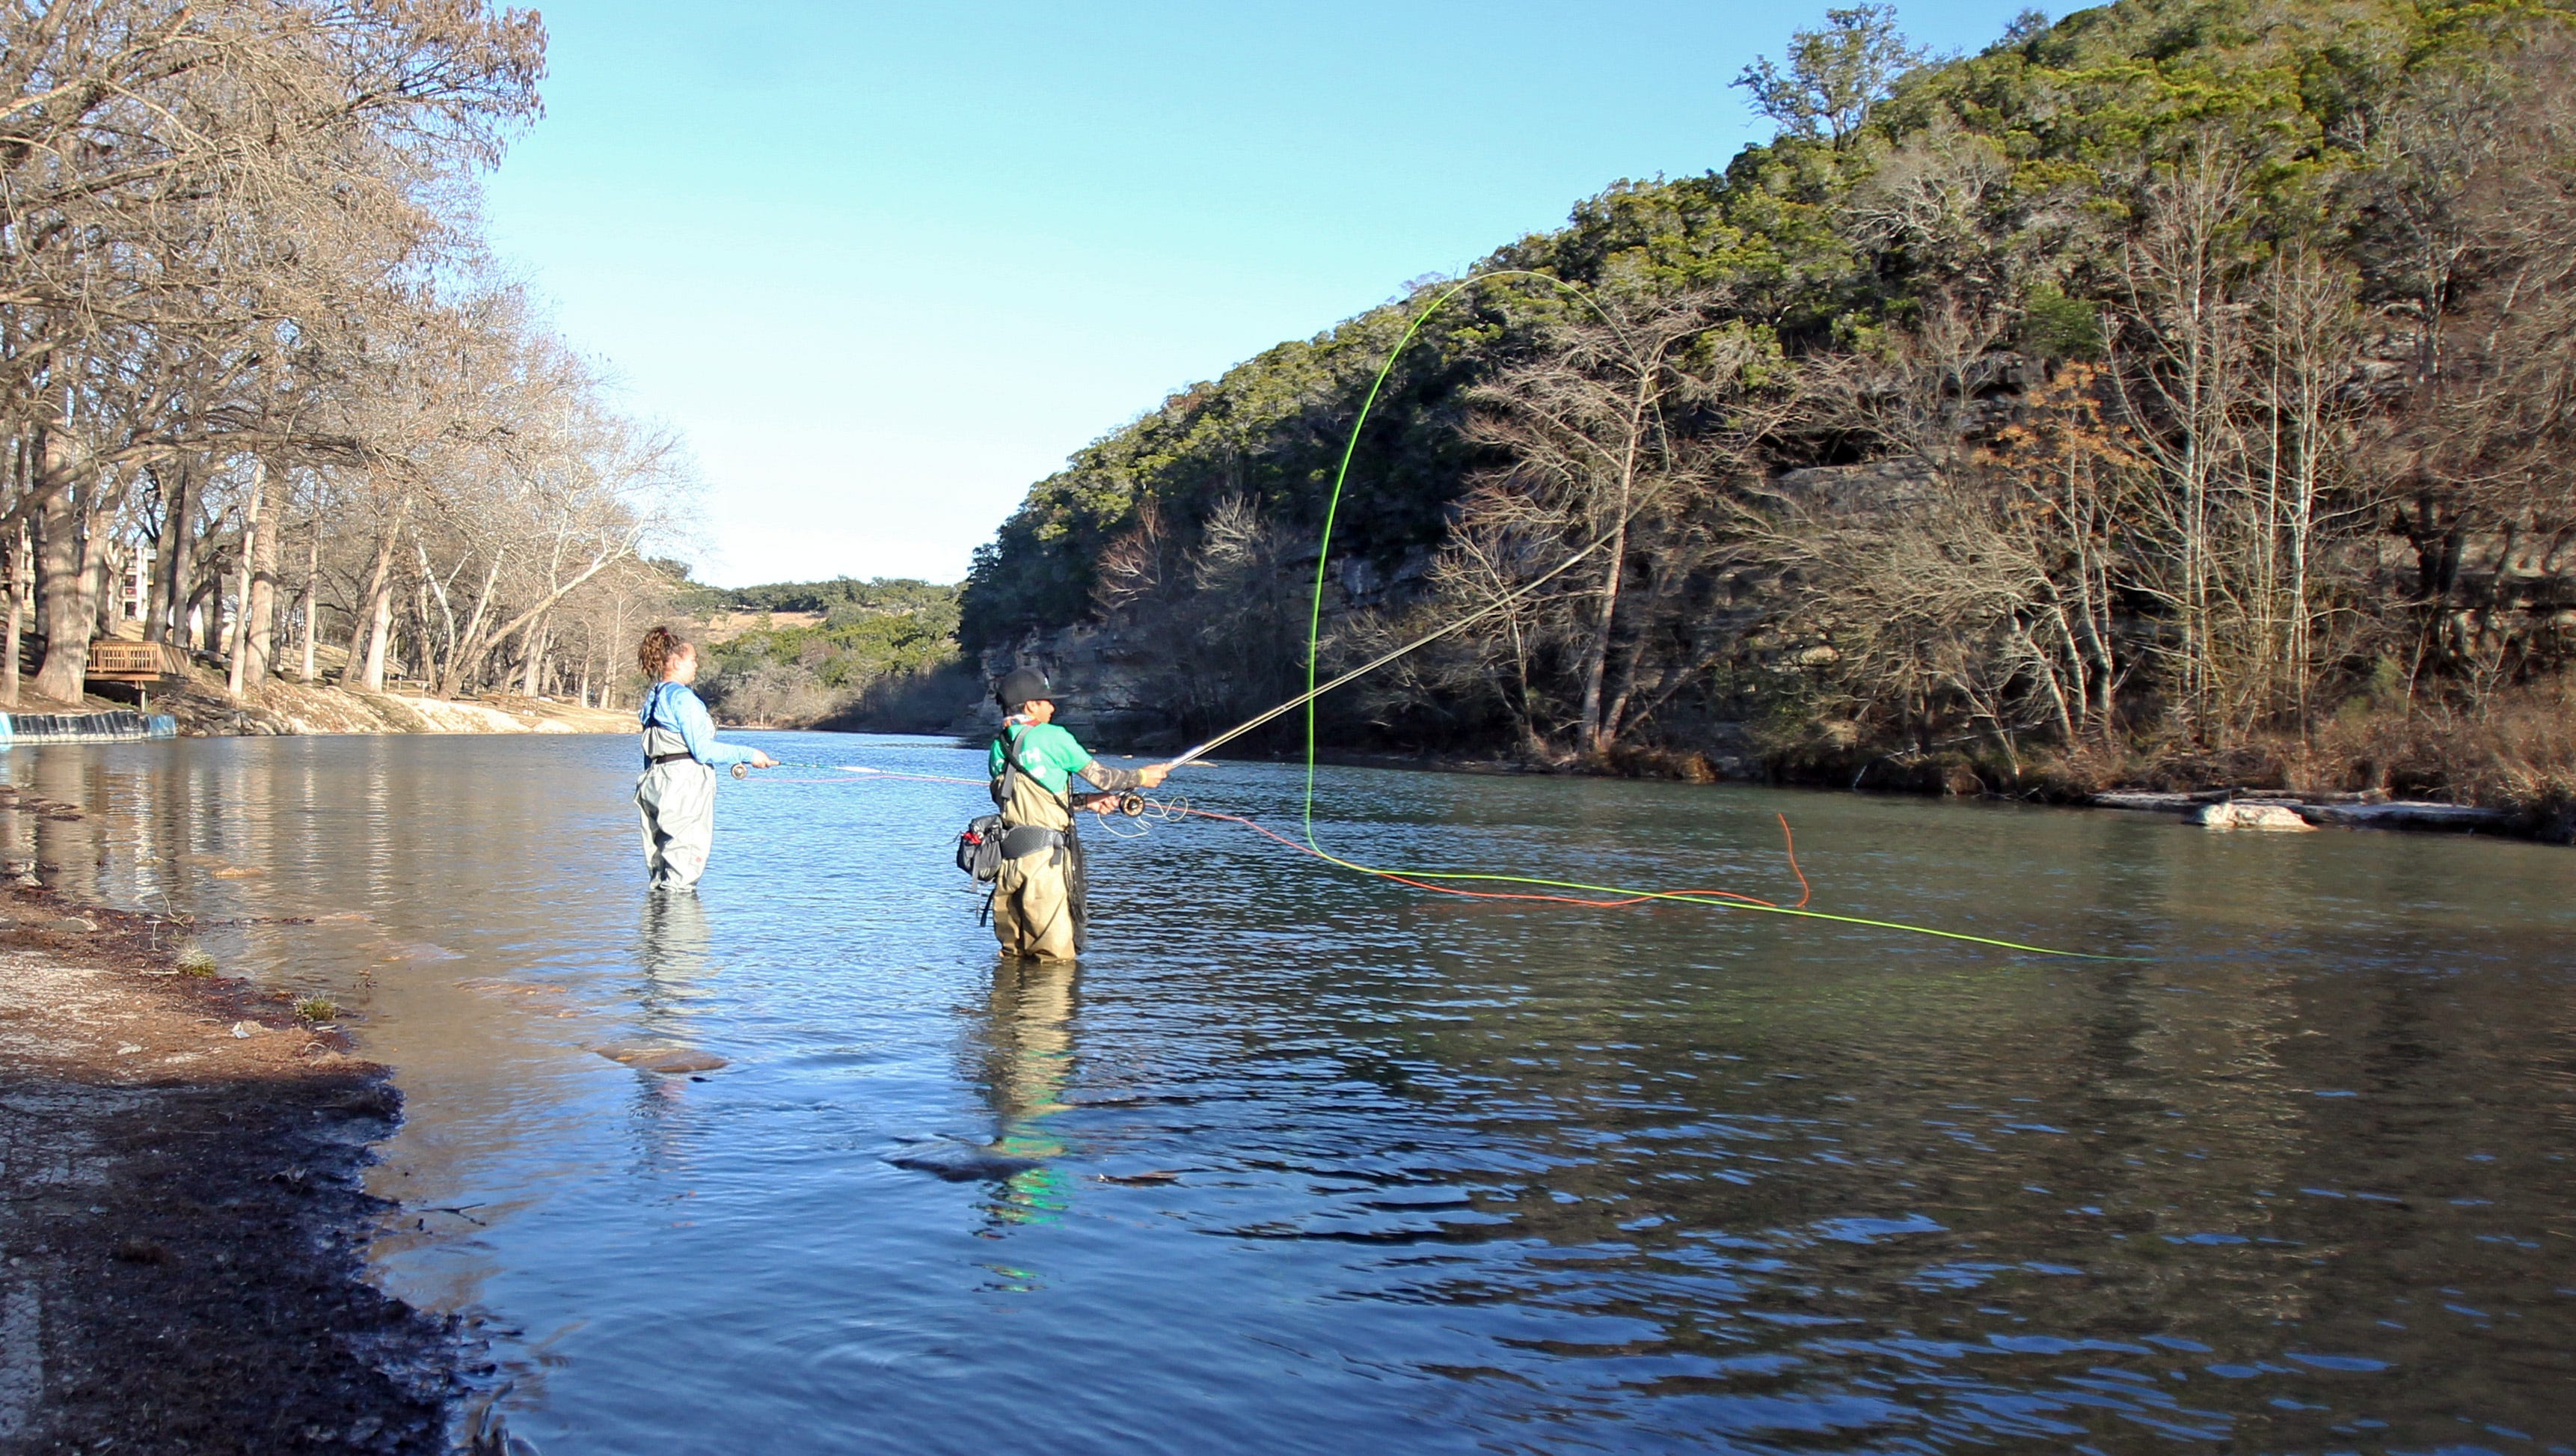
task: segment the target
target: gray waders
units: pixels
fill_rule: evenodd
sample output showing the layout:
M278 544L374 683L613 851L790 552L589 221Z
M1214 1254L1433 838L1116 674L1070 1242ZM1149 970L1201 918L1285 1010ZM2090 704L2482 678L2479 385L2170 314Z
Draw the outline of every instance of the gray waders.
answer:
M640 812L642 841L648 873L655 888L686 889L694 887L704 870L711 850L717 788L716 770L691 758L679 732L657 725L645 727L641 739L647 766L637 784L634 800Z

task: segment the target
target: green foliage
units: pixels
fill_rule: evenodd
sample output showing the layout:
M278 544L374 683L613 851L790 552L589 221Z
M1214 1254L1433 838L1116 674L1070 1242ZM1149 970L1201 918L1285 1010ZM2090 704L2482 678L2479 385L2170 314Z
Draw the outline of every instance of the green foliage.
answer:
M722 698L731 679L753 675L764 667L787 670L837 694L855 693L882 678L931 672L957 657L958 587L902 579L861 581L844 578L822 583L785 583L743 588L728 593L727 608L738 611L823 613L820 624L763 627L709 646L712 697Z
M1565 227L1502 246L1479 269L1522 268L1605 290L1723 289L1744 328L1759 331L1784 363L1879 347L1935 307L1964 302L2018 321L2012 344L2043 362L2101 359L2103 312L2119 304L2123 240L2160 178L2190 158L2219 154L2240 169L2253 204L2225 247L2248 269L2287 247L2342 249L2370 218L2351 188L2379 120L2415 78L2478 65L2563 6L2510 0L2120 0L2050 23L2028 12L1984 52L1903 69L1913 53L1879 5L1830 12L1826 30L1800 35L1785 67L1757 66L1742 81L1782 130L1704 175L1616 183L1575 207ZM1348 427L1377 368L1425 296L1419 289L1309 340L1281 344L1102 437L1038 484L977 556L960 602L960 639L971 652L1095 616L1099 559L1150 516L1186 545L1224 502L1249 501L1279 530L1311 536ZM1488 460L1465 441L1466 393L1527 355L1539 330L1570 305L1555 288L1500 279L1436 318L1386 387L1357 450L1335 552L1387 564L1443 540L1450 514ZM1836 441L1815 440L1812 458L1835 458Z
M2069 298L2053 284L2042 284L2032 290L2023 303L2019 341L2024 352L2037 359L2091 361L2102 357L2106 346L2098 306L2086 300Z
M1867 4L1826 11L1826 28L1793 32L1786 72L1766 57L1745 68L1733 84L1751 94L1755 109L1778 124L1783 134L1809 140L1826 139L1838 145L1859 131L1896 76L1922 62L1926 52L1906 41L1898 30L1894 5Z
M976 557L963 593L961 638L970 651L1089 613L1099 554L1154 500L1172 524L1194 531L1223 500L1249 501L1271 521L1310 531L1320 524L1320 512L1356 403L1399 336L1414 305L1409 300L1370 312L1314 340L1279 345L1216 380L1171 397L1158 409L1076 454L1066 469L1041 481ZM1351 553L1387 557L1440 539L1443 507L1468 463L1459 394L1473 371L1459 367L1503 321L1483 312L1464 310L1419 344L1387 385L1362 446L1371 468L1354 474L1344 509Z

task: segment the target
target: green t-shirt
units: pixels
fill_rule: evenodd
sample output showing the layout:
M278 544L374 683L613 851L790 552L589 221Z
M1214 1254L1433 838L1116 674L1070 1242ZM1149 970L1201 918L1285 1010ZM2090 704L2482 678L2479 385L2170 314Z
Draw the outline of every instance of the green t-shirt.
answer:
M1094 758L1066 729L1050 723L1037 725L1007 725L1004 730L1021 771L1051 793L1064 793L1072 775L1084 770ZM988 756L988 771L995 780L1001 780L1005 769L1004 742L997 740Z

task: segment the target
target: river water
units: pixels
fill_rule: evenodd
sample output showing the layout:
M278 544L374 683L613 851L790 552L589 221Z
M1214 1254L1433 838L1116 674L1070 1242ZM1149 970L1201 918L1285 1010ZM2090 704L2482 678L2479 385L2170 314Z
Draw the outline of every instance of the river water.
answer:
M362 1051L395 1067L409 1109L371 1178L398 1205L373 1246L387 1288L470 1319L490 1342L495 1410L541 1452L1102 1452L2576 1450L2576 855L2521 843L2352 832L2222 836L2143 816L1680 785L1325 770L1317 837L1360 860L1796 897L1774 814L1787 814L1818 908L2140 959L2054 960L1846 925L1711 911L1447 900L1335 870L1226 823L1195 819L1092 845L1096 948L1074 969L999 968L949 844L977 789L798 768L723 786L716 859L699 896L657 903L640 886L625 738L242 739L12 750L0 772L79 817L7 813L0 834L73 894L215 920L201 938L227 969L337 1002ZM932 739L747 734L779 757L972 777L980 756ZM1176 782L1201 804L1293 828L1298 770L1222 764ZM1006 1159L956 1182L894 1162L960 1158Z

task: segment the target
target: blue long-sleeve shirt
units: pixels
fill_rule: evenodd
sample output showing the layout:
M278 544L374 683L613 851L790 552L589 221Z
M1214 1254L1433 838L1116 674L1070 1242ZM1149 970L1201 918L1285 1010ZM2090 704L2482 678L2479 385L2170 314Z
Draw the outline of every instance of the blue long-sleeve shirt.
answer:
M750 762L754 751L716 741L715 726L705 705L688 685L661 681L646 694L639 715L641 727L661 726L678 734L688 752L698 762L713 767Z

